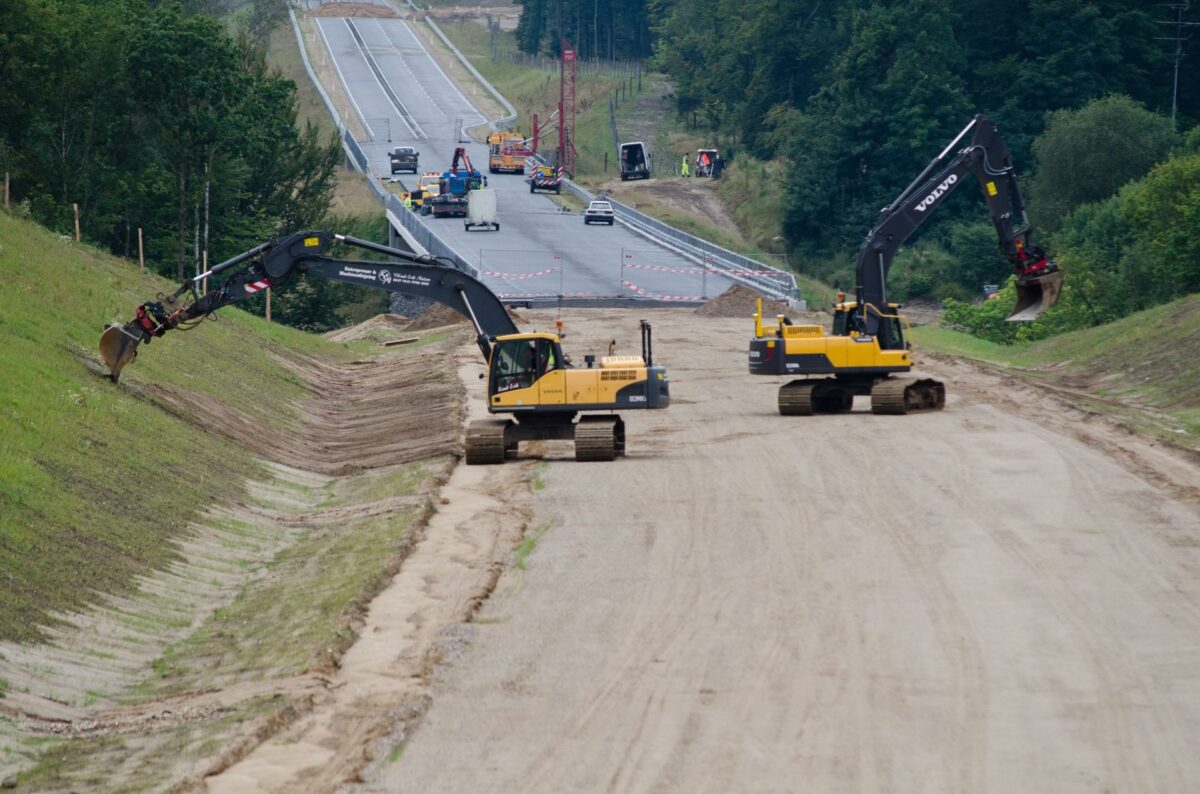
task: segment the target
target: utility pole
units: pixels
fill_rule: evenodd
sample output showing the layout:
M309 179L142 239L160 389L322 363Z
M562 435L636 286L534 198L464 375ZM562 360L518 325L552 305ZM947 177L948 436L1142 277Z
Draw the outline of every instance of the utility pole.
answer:
M1175 20L1161 21L1159 23L1174 26L1174 35L1170 37L1157 37L1161 40L1173 41L1175 45L1171 116L1172 125L1173 129L1177 129L1176 124L1180 67L1183 56L1183 42L1190 40L1190 36L1184 36L1185 28L1200 27L1200 23L1184 21L1184 17L1188 9L1188 1L1169 4L1167 8L1174 12Z

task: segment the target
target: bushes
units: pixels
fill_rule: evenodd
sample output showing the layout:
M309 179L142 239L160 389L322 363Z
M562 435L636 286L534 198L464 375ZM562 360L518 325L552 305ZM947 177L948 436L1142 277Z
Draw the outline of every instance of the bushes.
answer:
M1133 182L1108 199L1079 207L1065 217L1062 228L1052 239L1058 262L1067 275L1058 305L1032 324L1008 324L1002 319L1015 300L1015 289L1010 279L999 299L976 306L947 300L945 321L988 339L1004 343L1036 339L1069 330L1105 323L1200 290L1200 154L1183 154L1154 167L1144 179Z

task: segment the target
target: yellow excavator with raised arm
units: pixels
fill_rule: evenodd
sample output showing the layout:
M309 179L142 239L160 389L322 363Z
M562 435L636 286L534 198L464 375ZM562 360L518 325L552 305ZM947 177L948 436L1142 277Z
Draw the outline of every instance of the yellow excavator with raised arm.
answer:
M750 374L802 376L781 386L778 396L778 412L789 416L849 411L855 395L870 395L873 413L899 414L944 408L945 387L933 378L903 377L913 366L907 319L898 313L899 306L887 300L886 277L898 249L970 172L975 174L999 238L1000 247L1016 272L1017 302L1009 321L1032 321L1053 305L1060 293L1063 274L1031 240L1032 233L1007 147L990 121L977 115L880 215L856 256L856 299L847 302L843 294L835 305L831 334L818 325L794 325L781 315L771 323L763 320L760 300L749 350ZM966 145L950 154L970 134Z
M500 463L516 454L520 441L539 439L574 440L577 461L611 460L625 454L625 426L617 409L664 409L671 403L666 369L653 364L651 324L641 321L642 356L585 356L585 367L573 367L562 351L559 336L552 333L520 333L502 302L482 282L451 264L430 256L421 256L347 236L321 231L305 231L280 238L244 252L183 283L175 293L141 304L131 322L107 327L100 340L100 352L114 382L136 355L138 346L175 329L188 330L217 310L269 287L279 287L299 273L424 297L445 305L471 320L477 335L477 343L488 365L488 412L505 417L472 422L467 431L465 457L468 464ZM383 254L403 262L350 260L327 256L335 242ZM200 295L199 286L208 278L215 283L209 292Z

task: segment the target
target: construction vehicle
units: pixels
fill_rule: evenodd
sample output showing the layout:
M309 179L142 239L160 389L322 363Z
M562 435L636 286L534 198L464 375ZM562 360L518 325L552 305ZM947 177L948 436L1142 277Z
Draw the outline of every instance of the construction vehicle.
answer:
M423 214L428 214L432 210L427 204L440 193L441 172L426 172L418 178L416 187L411 193L411 204L413 211Z
M517 133L506 131L499 131L490 134L487 140L489 148L489 172L494 174L502 172L524 174L526 160L535 153L526 146L527 140Z
M441 174L439 182L439 194L428 202L434 217L466 217L468 212L467 193L487 185L486 179L472 164L464 147L457 147L454 152L450 168Z
M640 141L623 143L619 144L619 158L620 178L623 182L632 179L649 179L651 175L650 161L644 144Z
M540 191L561 194L562 183L556 169L549 165L536 165L529 178L531 194Z
M440 260L325 231L305 231L268 242L236 256L185 282L173 293L141 304L131 322L107 327L100 339L100 353L114 383L136 355L138 346L171 331L191 329L218 310L268 287L277 288L301 274L428 298L464 315L473 323L477 343L488 365L487 386L488 412L503 417L472 422L467 429L465 458L468 464L501 463L517 453L520 442L530 440L573 440L577 461L611 460L625 454L625 426L616 409L667 409L670 399L666 369L653 364L650 325L642 321L642 356L585 356L585 367L573 367L564 354L559 335L552 333L519 333L501 300L476 278ZM385 255L399 261L346 260L327 255L336 242ZM198 289L207 279L211 289L203 295Z
M468 192L468 214L464 224L465 231L471 231L475 229L499 231L500 225L497 219L497 199L495 190L482 188Z
M761 301L755 316L755 336L749 344L749 367L751 374L803 376L780 387L778 398L779 413L792 415L849 411L854 395L870 395L873 413L896 414L944 408L945 386L934 378L899 377L911 372L913 365L907 319L898 313L900 306L887 300L886 278L896 251L972 171L976 175L999 239L1000 247L1015 271L1018 300L1009 321L1033 321L1056 302L1064 275L1031 240L1032 234L1008 149L989 120L977 115L879 216L856 256L856 298L848 302L842 293L835 304L831 333L827 335L820 325L793 325L781 314L773 325L763 323ZM951 153L970 134L967 144Z
M717 178L720 176L724 166L724 161L720 158L718 150L714 149L699 149L696 154L694 171L696 177Z

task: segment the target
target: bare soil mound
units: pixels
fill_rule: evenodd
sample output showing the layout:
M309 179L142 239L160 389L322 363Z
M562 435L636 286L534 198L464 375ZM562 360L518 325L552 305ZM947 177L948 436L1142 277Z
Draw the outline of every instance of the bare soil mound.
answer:
M734 317L752 317L756 310L758 300L762 297L759 293L739 284L735 284L724 292L696 310L696 314L707 317L729 318ZM792 311L785 302L767 299L763 299L764 316L773 317L780 314L791 315Z
M469 323L468 319L459 313L441 304L435 303L411 321L397 327L405 331L416 331L456 324ZM514 322L519 325L526 322L514 308L506 308L507 312Z
M399 16L391 7L384 5L377 5L369 3L337 3L326 3L309 10L307 14L314 17L358 17L395 18Z
M913 326L926 325L938 325L944 312L942 305L935 300L919 298L914 299L903 305L901 312Z
M403 330L413 331L469 322L468 318L444 305L435 303L406 325Z
M336 342L346 342L363 338L376 339L383 337L389 338L399 332L406 331L411 320L403 315L384 313L373 317L360 323L325 333L326 338Z

